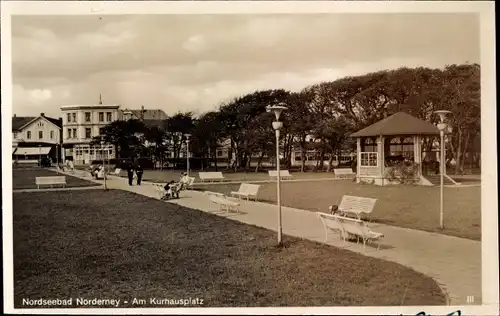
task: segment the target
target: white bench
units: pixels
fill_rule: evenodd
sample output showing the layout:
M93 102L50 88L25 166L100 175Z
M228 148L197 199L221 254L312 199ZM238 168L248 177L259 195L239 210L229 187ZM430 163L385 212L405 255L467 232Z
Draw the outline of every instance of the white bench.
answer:
M317 215L321 219L323 224L325 228L325 242L327 242L329 230L338 231L341 237L344 242L354 237L356 238L358 243L361 238L363 245L363 249L365 248L366 244L372 241L380 241L380 239L384 237L384 234L372 231L366 224L364 221L356 219L323 213L318 212ZM380 242L377 243L377 250L380 246Z
M338 168L333 170L336 177L343 178L353 178L356 174L357 173L353 172L351 168Z
M232 200L224 194L215 192L210 192L208 191L204 193L208 196L208 197L210 201L216 204L219 208L219 210L223 210L229 213L229 212L233 211L235 212L239 212L239 208L240 204L236 201Z
M292 177L288 170L280 170L280 175L281 179L288 179ZM277 178L278 173L277 170L269 170L268 173L270 178Z
M361 219L361 214L363 213L367 214L371 214L373 210L376 203L377 199L362 197L344 195L338 208L338 213L345 216L351 214L355 216L358 220ZM332 206L330 206L330 210L332 210Z
M257 197L258 191L260 187L259 185L244 183L243 182L240 186L239 190L236 192L232 191L230 195L239 197L241 200L241 197L246 197L248 201L251 197L252 198L257 201Z
M35 182L37 186L37 189L40 189L40 185L49 185L53 188L53 185L62 185L64 188L66 184L67 184L65 176L48 176L44 177L35 177Z
M199 172L199 177L202 182L206 181L205 180L210 181L219 180L217 181L222 181L225 179L222 173L223 172Z

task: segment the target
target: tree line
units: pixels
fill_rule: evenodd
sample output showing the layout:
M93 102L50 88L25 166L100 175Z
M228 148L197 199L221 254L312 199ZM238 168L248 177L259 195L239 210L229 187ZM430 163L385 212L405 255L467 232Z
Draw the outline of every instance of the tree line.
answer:
M203 114L197 117L191 112L180 112L151 127L139 120L119 121L113 122L104 128L103 135L94 138L94 143L99 143L101 139L116 146L118 157L130 157L145 156L162 165L172 155L174 160L178 159L187 134L191 135L190 150L196 157L211 160L217 163L216 153L222 142L226 142L229 149L228 167L249 169L251 158L257 156L257 171L265 157L275 157L275 136L272 128L273 114L266 112L266 106L283 103L289 108L280 116L284 124L280 139L284 165L290 168L292 148L298 149L304 157L307 150L314 149L318 153L316 167L322 170L324 158L329 157L327 168L331 168L333 156L346 146L353 146L348 135L399 111L404 111L416 117L436 124L440 118L433 111L445 109L452 112L448 119L452 129L449 139L447 161L454 160L456 173L460 173L464 168L466 152L481 151L475 146L480 135L480 66L476 64L447 65L444 69L434 69L422 67L379 71L358 76L351 76L332 81L311 85L298 92L275 89L256 91L232 99L219 105L218 109ZM431 141L424 144L424 150L430 150ZM305 160L303 159L301 169L305 170ZM308 141L311 136L315 141Z

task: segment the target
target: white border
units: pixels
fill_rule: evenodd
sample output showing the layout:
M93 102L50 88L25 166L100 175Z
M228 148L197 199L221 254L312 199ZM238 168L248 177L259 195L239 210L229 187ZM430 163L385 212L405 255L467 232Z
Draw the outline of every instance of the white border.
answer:
M480 14L481 24L481 85L482 167L482 296L483 306L422 306L390 307L321 307L299 308L198 308L90 309L13 309L12 204L12 158L9 151L4 151L2 167L3 188L4 292L4 311L8 313L25 314L160 314L332 314L355 315L363 314L406 315L414 315L423 310L429 315L446 314L460 309L463 315L498 315L499 310L498 265L498 225L496 134L496 80L494 52L495 47L494 2L472 1L420 2L406 1L341 1L337 2L317 1L255 1L224 2L220 1L176 1L172 2L152 1L113 1L109 2L91 1L56 1L52 2L38 1L25 2L21 1L1 1L1 31L2 43L1 47L2 135L2 145L4 149L11 146L12 139L11 128L12 107L11 46L11 15L73 15L92 14L96 15L121 14L201 14L216 13L220 14L319 13L356 13L475 12Z

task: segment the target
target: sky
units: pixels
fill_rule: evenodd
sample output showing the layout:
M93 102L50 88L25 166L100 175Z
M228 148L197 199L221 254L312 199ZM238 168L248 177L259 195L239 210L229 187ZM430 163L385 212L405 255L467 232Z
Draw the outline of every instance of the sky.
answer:
M347 76L360 75L379 70L421 66L439 68L449 64L480 63L479 15L463 13L433 13L357 14L232 15L148 15L12 16L12 29L13 113L19 116L32 116L42 112L53 117L60 117L60 106L75 104L97 104L101 93L103 104L119 104L124 108L139 109L143 104L146 109L163 109L169 116L181 111L204 112L217 109L221 104L239 96L258 90L283 88L292 91L298 91L310 85Z

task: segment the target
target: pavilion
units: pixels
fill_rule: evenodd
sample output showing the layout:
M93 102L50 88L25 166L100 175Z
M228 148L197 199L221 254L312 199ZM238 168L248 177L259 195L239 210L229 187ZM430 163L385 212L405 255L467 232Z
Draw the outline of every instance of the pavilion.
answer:
M424 185L433 185L422 175L422 144L425 137L432 137L439 136L439 131L437 127L426 121L419 119L404 112L398 112L351 135L350 136L357 139L357 160L356 179L357 183L363 182L372 183L378 185L395 184L387 178L387 171L391 168L390 163L392 158L403 159L414 162L417 166L416 183Z

